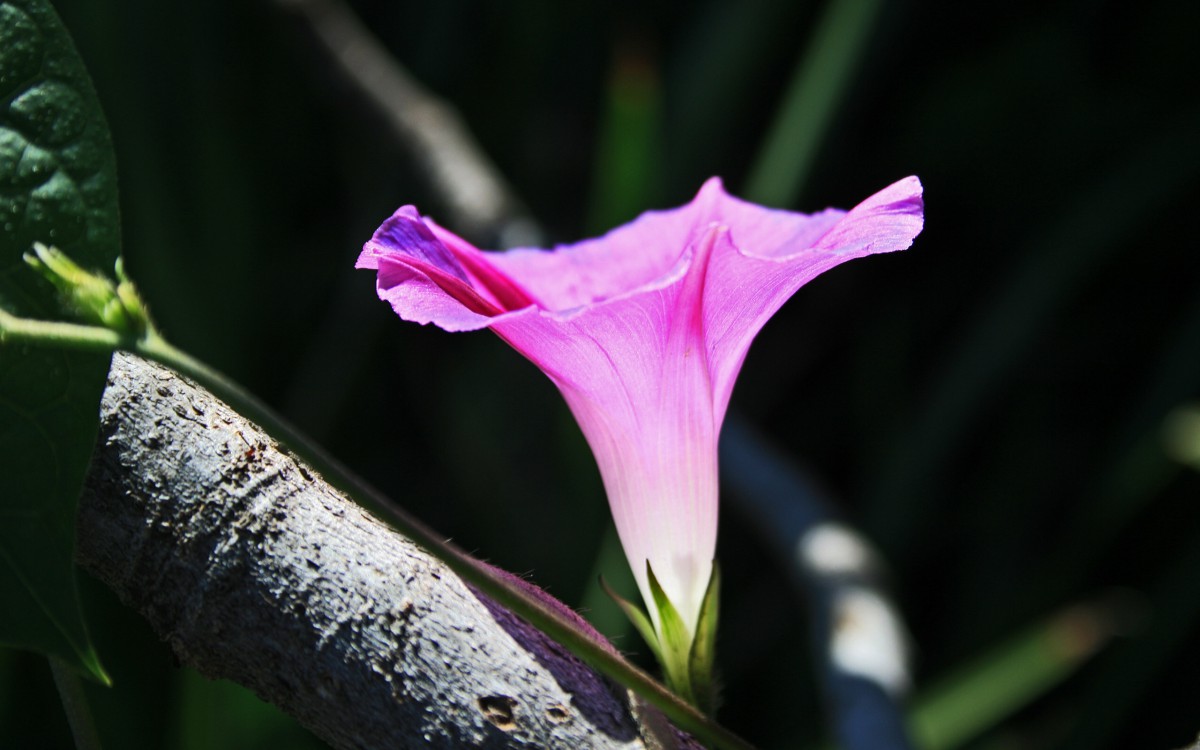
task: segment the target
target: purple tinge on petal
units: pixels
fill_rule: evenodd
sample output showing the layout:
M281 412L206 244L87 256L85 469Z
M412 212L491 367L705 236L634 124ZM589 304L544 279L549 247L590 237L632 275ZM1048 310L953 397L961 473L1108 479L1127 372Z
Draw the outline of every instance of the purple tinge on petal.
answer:
M436 271L407 262L401 257L383 257L378 260L377 290L380 298L389 303L402 319L422 324L433 323L448 331L464 331L481 329L491 324L493 314L482 299L470 299L471 288L453 284Z
M919 179L914 176L906 178L876 193L852 209L845 217L830 228L818 243L818 247L841 256L860 257L864 255L906 249L923 227L923 190Z
M430 228L434 234L453 255L475 288L486 291L487 295L500 308L507 311L520 310L537 304L536 300L515 280L496 267L494 262L501 254L486 254L452 233L430 222Z
M364 249L364 254L360 257L359 266L363 267L365 258L401 254L415 265L437 269L463 283L469 283L466 275L458 261L442 241L435 236L430 226L426 224L414 206L406 205L397 210L375 233Z
M764 208L727 195L719 179L708 180L691 203L675 209L649 212L601 237L549 250L521 249L503 253L486 253L423 218L411 207L402 208L374 233L357 265L378 270L378 293L405 319L461 331L489 327L548 374L562 392L595 454L625 551L644 597L651 599L644 567L649 560L665 592L693 628L711 569L717 529L717 438L736 377L756 333L798 288L826 270L855 257L907 248L923 226L921 182L912 176L883 189L848 212L832 209L811 215Z
M485 327L494 316L534 305L532 298L514 281L491 266L485 254L451 233L422 218L413 206L403 206L377 230L360 255L356 267L378 270L377 287L380 297L388 301L402 318L423 324L432 322L449 331L472 330Z

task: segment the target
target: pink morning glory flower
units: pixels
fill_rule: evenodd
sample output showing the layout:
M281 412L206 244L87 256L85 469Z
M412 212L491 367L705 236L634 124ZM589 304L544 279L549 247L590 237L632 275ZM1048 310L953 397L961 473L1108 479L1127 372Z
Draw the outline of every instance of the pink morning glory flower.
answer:
M709 179L692 202L676 209L649 212L601 237L545 250L481 251L404 205L367 242L356 266L377 270L377 292L403 319L455 331L490 329L545 372L561 391L595 455L621 541L657 631L662 627L647 578L647 564L692 634L713 568L718 516L717 440L734 383L755 334L797 289L824 271L852 258L908 248L923 226L922 186L915 176L888 186L849 211L830 209L810 215L760 207L727 195L719 179Z

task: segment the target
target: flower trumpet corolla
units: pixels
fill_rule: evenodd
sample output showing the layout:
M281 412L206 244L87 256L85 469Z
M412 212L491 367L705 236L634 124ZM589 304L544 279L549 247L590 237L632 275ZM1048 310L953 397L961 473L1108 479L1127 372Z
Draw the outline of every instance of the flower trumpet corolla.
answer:
M907 248L924 225L920 180L909 176L847 211L832 209L809 215L765 208L728 196L718 178L708 180L691 203L675 209L649 212L601 237L547 250L521 248L502 252L484 252L421 216L413 206L403 206L377 230L360 255L357 267L377 270L377 292L403 319L455 331L489 328L545 372L561 391L595 455L621 541L653 623L638 625L648 633L673 686L680 685L666 652L678 647L684 658L698 629L712 633L700 617L714 569L718 497L717 440L735 380L755 334L798 288L828 269L855 257ZM672 645L682 631L685 643Z

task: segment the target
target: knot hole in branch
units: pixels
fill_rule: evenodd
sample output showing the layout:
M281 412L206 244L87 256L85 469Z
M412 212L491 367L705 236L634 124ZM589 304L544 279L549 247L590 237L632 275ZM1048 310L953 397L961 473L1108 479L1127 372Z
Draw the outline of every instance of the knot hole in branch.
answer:
M515 712L518 703L513 697L502 695L483 696L478 699L478 705L485 718L502 731L511 732L517 728Z

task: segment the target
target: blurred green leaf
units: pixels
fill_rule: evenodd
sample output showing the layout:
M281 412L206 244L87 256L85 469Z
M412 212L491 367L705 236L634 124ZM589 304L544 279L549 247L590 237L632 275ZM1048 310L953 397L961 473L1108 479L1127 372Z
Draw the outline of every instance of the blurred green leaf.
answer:
M627 642L630 635L631 622L613 597L613 594L624 600L639 600L641 596L629 566L615 528L610 519L603 531L591 572L587 579L587 585L580 599L579 607L596 629L615 643L622 644L625 650L635 650L635 646Z
M1200 406L1188 404L1177 408L1169 414L1163 428L1162 440L1169 455L1178 462L1200 470Z
M0 97L7 104L0 116L0 307L16 315L51 319L59 308L54 288L27 268L21 257L37 242L56 245L90 269L111 269L120 251L115 159L108 130L86 70L55 11L46 0L11 0L0 4ZM108 681L89 639L76 592L73 561L74 511L98 428L98 406L108 368L109 356L0 344L0 613L0 643L54 654L102 681Z
M191 669L177 670L175 681L178 698L170 737L162 746L174 750L206 750L219 747L228 750L251 750L268 747L285 747L295 750L325 748L324 744L277 707L261 700L248 689L230 681L207 679Z
M656 203L661 171L661 92L655 62L644 55L621 52L609 80L607 106L600 133L588 224L590 233L600 233L629 220Z
M1018 709L1037 699L1069 676L1108 639L1112 632L1113 611L1103 605L1080 605L1053 616L1014 637L973 662L965 665L922 695L910 716L918 746L928 750L946 750L962 746L996 725Z
M787 206L795 203L808 176L813 159L850 85L850 79L861 56L881 3L877 0L830 0L810 43L806 45L789 84L784 100L756 160L743 192L747 199L770 205Z

